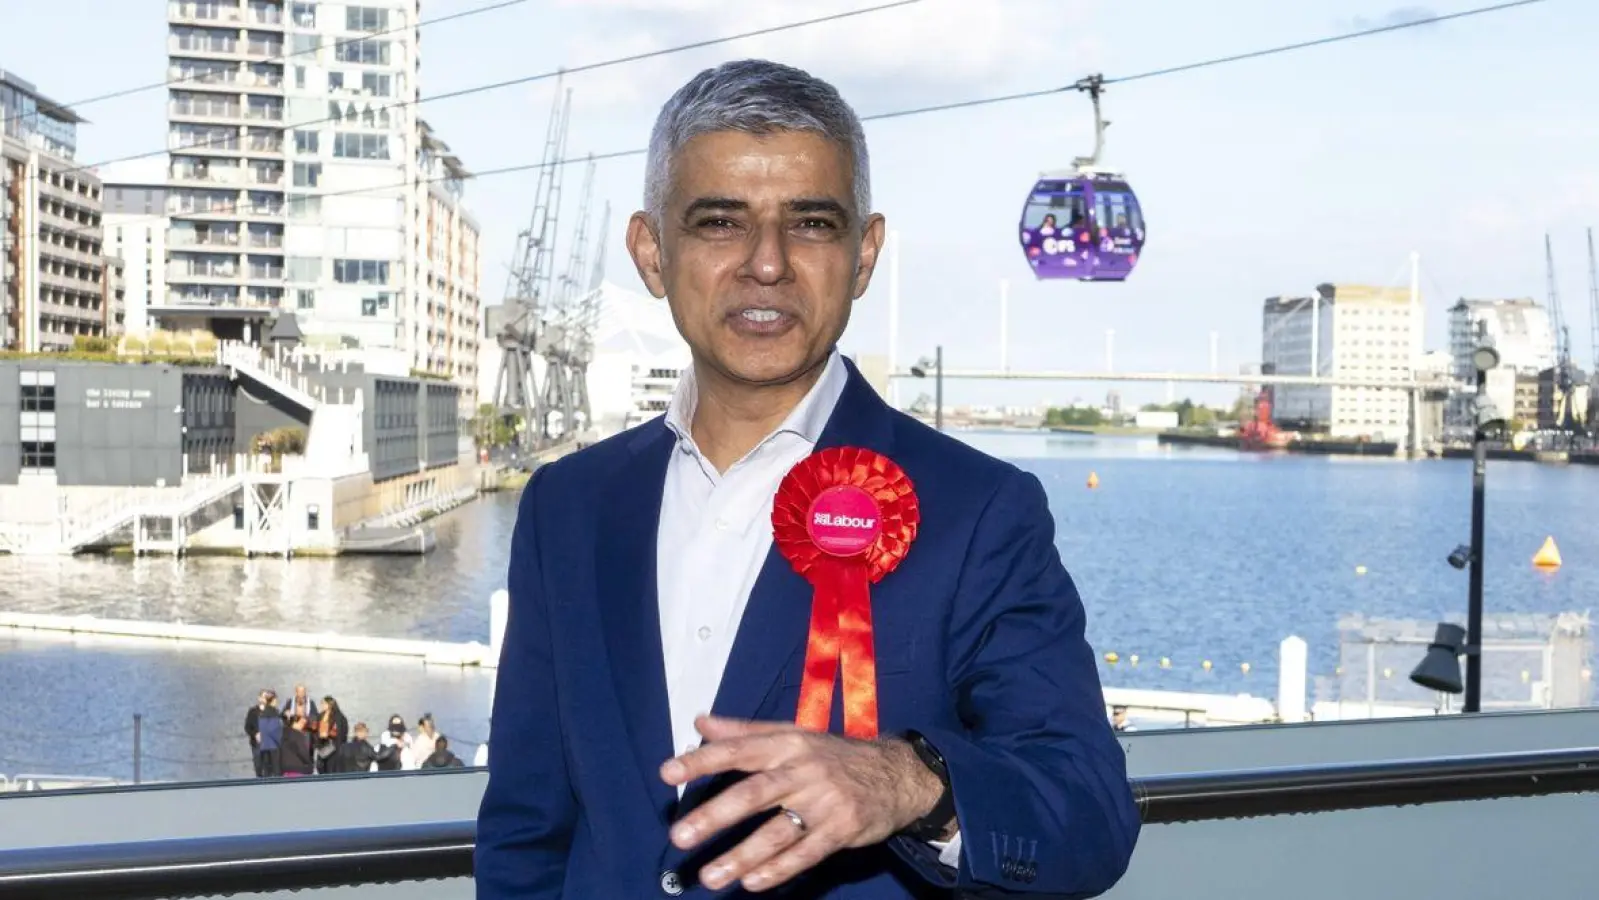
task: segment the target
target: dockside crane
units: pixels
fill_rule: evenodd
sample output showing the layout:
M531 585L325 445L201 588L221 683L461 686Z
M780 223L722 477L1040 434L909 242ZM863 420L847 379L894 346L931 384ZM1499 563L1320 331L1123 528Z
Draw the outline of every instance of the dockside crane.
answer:
M545 322L552 299L554 250L559 215L561 174L571 102L571 89L562 90L563 77L558 76L529 227L519 233L503 301L506 318L497 338L503 356L495 390L496 413L505 419L521 418L517 443L525 450L535 449L545 440L548 411L531 362L547 339Z
M604 208L597 236L597 251L587 291L579 304L578 324L574 330L575 339L572 360L572 382L575 394L574 407L585 431L594 428L588 383L588 369L595 356L595 340L602 311L606 250L611 210L608 201Z
M1593 424L1599 421L1599 266L1596 262L1593 234L1593 230L1590 226L1586 231L1588 259L1588 272L1590 287L1590 320L1592 347L1592 370L1590 374L1590 391L1587 409L1587 422L1589 426L1590 437L1593 438Z
M591 153L587 163L580 196L577 223L565 272L561 275L555 294L557 299L547 327L547 340L541 343L539 351L545 361L544 403L546 414L550 419L559 418L558 423L546 421L546 435L549 440L558 441L572 438L580 429L577 421L578 401L574 360L582 317L581 277L587 257L590 210L597 164Z
M1570 355L1569 331L1560 308L1550 237L1545 233L1548 310L1555 339L1555 363L1550 372L1549 421L1540 421L1540 428L1556 431L1561 434L1567 450L1573 445L1575 436L1583 429L1573 410L1572 393L1575 380ZM1540 420L1545 410L1540 409Z

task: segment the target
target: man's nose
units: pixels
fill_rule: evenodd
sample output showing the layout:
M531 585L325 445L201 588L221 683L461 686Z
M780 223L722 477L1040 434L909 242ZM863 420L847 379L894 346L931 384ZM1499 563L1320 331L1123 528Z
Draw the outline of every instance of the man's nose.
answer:
M745 266L747 275L762 284L775 284L790 276L790 263L786 236L781 223L765 223L751 232L749 256Z

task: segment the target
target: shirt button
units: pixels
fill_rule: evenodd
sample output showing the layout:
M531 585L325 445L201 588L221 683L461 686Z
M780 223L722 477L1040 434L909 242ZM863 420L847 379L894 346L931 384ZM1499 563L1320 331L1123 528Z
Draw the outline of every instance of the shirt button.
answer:
M660 875L660 886L663 892L670 896L677 896L682 894L684 890L678 875L674 870L667 870Z
M724 531L728 529L729 523L724 519L717 519L715 522L715 527L719 530Z
M707 626L703 626L698 629L697 634L701 640L706 640L710 638L712 634L712 629Z

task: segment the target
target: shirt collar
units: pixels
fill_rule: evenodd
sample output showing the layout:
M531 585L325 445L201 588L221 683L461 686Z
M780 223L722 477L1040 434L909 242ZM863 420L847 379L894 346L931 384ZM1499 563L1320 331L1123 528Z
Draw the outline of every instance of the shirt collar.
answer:
M837 348L830 353L821 376L806 395L775 430L758 444L745 458L756 454L777 435L785 433L797 435L813 446L817 443L843 392L848 380L848 374ZM699 453L693 441L690 427L698 399L695 369L692 364L683 370L665 415L665 424L676 436L679 444Z

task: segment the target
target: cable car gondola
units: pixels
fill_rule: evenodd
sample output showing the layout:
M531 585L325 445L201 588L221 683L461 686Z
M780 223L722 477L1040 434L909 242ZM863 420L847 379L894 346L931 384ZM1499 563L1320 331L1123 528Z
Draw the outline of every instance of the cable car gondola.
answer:
M1073 169L1040 175L1025 204L1019 228L1021 247L1037 279L1071 279L1085 281L1123 281L1132 273L1145 242L1145 222L1136 196L1123 174L1099 166L1107 122L1101 118L1099 97L1104 79L1097 75L1081 80L1075 87L1090 94L1095 114L1095 143L1093 156L1075 159Z

